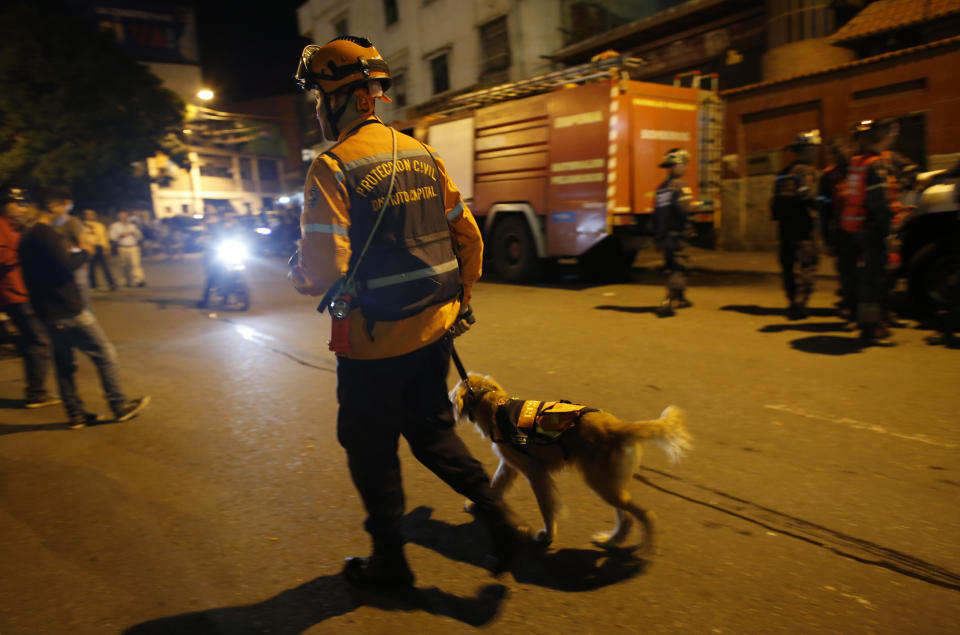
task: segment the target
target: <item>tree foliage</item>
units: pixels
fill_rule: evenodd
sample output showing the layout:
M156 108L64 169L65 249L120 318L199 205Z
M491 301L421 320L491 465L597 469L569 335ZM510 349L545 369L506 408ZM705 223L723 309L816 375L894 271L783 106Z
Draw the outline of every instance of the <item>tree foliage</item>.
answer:
M69 188L80 201L112 207L136 196L133 192L145 182L135 174L134 164L164 149L168 154L182 125L184 105L177 95L162 87L159 79L117 47L111 35L98 31L93 25L60 10L36 2L12 4L0 10L0 183L15 181L44 188ZM186 159L174 150L174 159L181 163Z

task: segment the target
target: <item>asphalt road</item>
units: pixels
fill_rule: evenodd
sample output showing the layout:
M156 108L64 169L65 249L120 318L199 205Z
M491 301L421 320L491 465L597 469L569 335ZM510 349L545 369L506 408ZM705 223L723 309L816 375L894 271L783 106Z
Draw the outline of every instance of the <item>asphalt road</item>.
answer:
M696 305L670 320L655 317L662 276L639 270L633 283L593 286L571 278L533 287L481 282L475 292L476 327L456 344L468 368L493 375L517 397L574 400L630 418L653 418L669 403L684 408L696 445L680 463L672 464L655 446L648 449L633 489L636 500L659 517L659 553L649 564L592 547L589 536L612 526L613 514L571 471L558 479L568 510L552 549L524 556L512 573L493 579L482 567L487 537L462 509L462 500L402 449L407 505L408 556L417 575L417 592L386 596L352 590L340 574L343 557L368 553L361 509L335 438L335 366L326 348L328 321L286 284L282 261L254 263L254 305L246 314L193 309L203 284L199 260L148 263L149 287L96 295L95 312L121 354L123 384L130 395L152 394L153 406L134 422L68 430L61 409L19 410L23 387L18 359L0 359L0 634L311 633L469 632L481 627L493 633L956 633L960 624L960 392L960 353L925 328L897 329L893 347L861 349L824 308L802 323L785 321L777 280L766 275L695 274L689 295ZM529 487L521 481L507 497L531 526L540 519ZM92 366L84 359L79 372L83 395L92 409L106 410ZM459 432L491 472L496 464L489 447L470 427ZM834 283L820 279L814 307L831 306Z

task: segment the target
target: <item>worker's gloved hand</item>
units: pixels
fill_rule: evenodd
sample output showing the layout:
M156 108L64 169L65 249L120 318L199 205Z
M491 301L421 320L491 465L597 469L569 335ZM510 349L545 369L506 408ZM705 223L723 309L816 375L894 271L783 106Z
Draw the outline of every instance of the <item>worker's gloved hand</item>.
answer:
M456 321L450 329L451 334L455 337L457 337L468 331L475 322L476 320L473 314L472 309L469 305L465 305L462 309L460 314Z

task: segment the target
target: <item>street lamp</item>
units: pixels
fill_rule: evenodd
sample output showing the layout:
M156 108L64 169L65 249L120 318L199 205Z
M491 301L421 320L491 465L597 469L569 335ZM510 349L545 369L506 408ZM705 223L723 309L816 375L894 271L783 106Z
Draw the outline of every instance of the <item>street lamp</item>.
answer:
M204 101L209 101L214 98L214 94L212 90L204 88L197 92L197 97Z

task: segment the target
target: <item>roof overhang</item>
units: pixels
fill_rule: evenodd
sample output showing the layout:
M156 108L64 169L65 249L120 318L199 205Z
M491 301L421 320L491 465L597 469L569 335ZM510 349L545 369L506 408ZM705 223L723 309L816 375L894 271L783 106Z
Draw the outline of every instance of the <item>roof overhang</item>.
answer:
M747 0L690 0L682 4L659 12L646 18L642 18L561 48L546 57L556 62L569 64L588 61L590 57L605 50L612 49L623 52L636 48L641 45L640 38L648 41L666 36L676 31L692 27L718 15L745 8L755 8L758 3Z

